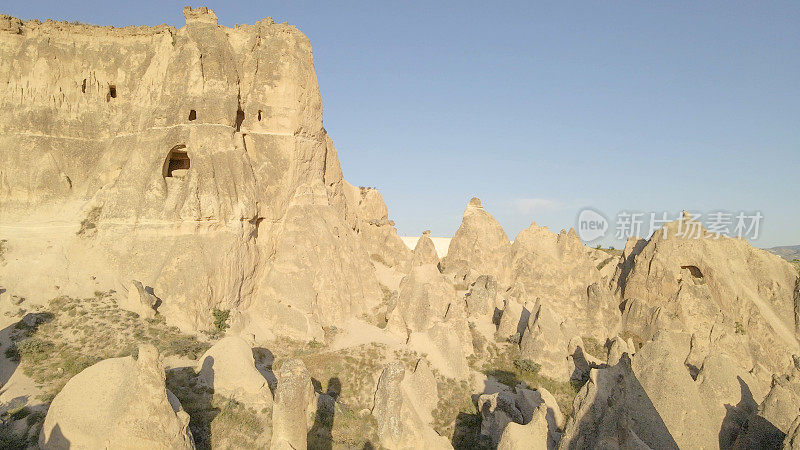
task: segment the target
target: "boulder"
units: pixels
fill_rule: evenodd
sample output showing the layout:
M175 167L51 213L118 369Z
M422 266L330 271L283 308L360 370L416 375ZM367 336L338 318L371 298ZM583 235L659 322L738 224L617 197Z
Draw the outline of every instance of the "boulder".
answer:
M703 362L697 377L698 389L709 413L714 428L719 429L719 442L721 448L731 448L741 431L749 416L753 414L768 392L768 386L762 385L760 381L750 373L741 368L739 364L726 354L714 354L707 357Z
M142 283L136 280L132 280L127 286L127 296L119 302L119 306L123 309L133 312L145 319L154 319L156 311L161 302L153 293L152 288L145 287Z
M587 367L585 358L581 349L583 345L577 328L571 320L566 320L549 308L549 304L539 301L534 307L531 313L520 344L522 358L538 363L541 367L540 374L561 381L568 381L573 378L580 378Z
M51 403L39 438L39 446L44 449L90 448L175 448L194 449L194 441L188 427L190 417L181 407L180 402L165 386L165 373L156 348L149 345L141 345L138 352L138 358L128 357L107 359L93 365L71 378Z
M419 353L426 354L432 366L441 372L442 376L458 379L466 379L469 374L469 366L466 358L468 354L467 345L471 350L471 343L464 343L458 333L450 323L440 321L424 332L416 332L411 334L408 341L408 346Z
M410 399L409 405L426 425L430 425L433 419L432 412L437 407L439 398L437 382L428 360L424 358L420 358L414 366L413 371L407 371L402 382L403 393Z
M618 336L610 341L608 348L606 361L609 366L615 366L624 353L627 353L631 356L633 356L634 352L632 348L628 344L625 340Z
M548 390L541 386L534 389L520 388L519 385L516 389L517 395L517 405L523 414L524 423L530 422L533 418L537 409L544 408L545 412L545 418L548 431L548 447L553 448L557 445L561 438L561 433L566 425L566 417L562 414L555 398Z
M517 423L509 423L503 431L497 446L497 450L551 450L556 447L549 444L548 431L548 424L546 420L546 405L540 405L534 412L531 420L525 426Z
M783 443L783 450L800 450L800 416L798 416L793 422L791 427Z
M737 438L734 448L738 449L757 448L774 448L779 449L794 430L795 426L794 420L800 409L800 358L795 357L792 372L787 375L773 375L772 387L755 412L748 417L743 429Z
M481 415L481 434L490 438L492 446L497 446L506 427L511 423L522 424L524 421L522 413L516 404L516 395L506 391L501 391L490 394L484 394L479 397L478 402L478 409ZM545 421L544 426L546 431L547 426Z
M414 255L405 245L394 227L394 222L388 218L388 209L379 191L375 188L355 187L343 180L345 194L349 204L349 208L357 213L353 219L360 239L373 261L389 267L396 268L403 272L407 271L409 263Z
M689 351L689 335L659 333L654 341L647 342L632 359L624 352L617 365L606 368L592 369L588 381L580 391L573 402L574 412L567 424L559 448L570 449L603 447L612 448L715 448L719 445L718 436L720 430L710 418L711 414L704 403L697 384L691 377L684 361Z
M203 354L199 360L196 369L199 381L203 384L213 389L214 393L229 397L257 410L260 410L271 405L273 400L267 381L256 368L251 346L245 340L238 336L229 336L219 341Z
M530 312L526 307L512 299L504 299L504 307L501 314L500 319L496 333L496 341L512 341L519 344L523 336L530 317Z
M449 305L457 299L456 293L452 286L446 281L435 265L431 264L427 264L413 267L408 275L401 280L397 304L388 317L388 329L406 335L410 332L419 332L428 330L431 326L445 318Z
M281 449L301 449L307 447L307 433L313 424L316 411L316 399L311 378L303 362L298 359L289 359L282 363L276 374L277 382L272 413L272 437L270 448L274 450Z

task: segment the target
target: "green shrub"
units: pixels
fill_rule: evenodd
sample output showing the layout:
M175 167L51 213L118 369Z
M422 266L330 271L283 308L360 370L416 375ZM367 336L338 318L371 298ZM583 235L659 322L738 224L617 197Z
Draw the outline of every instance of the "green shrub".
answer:
M221 333L227 330L231 326L227 323L230 316L230 310L225 310L213 309L214 323L214 327L215 331Z
M515 367L524 372L528 372L537 373L541 370L541 365L528 359L514 359L513 363Z

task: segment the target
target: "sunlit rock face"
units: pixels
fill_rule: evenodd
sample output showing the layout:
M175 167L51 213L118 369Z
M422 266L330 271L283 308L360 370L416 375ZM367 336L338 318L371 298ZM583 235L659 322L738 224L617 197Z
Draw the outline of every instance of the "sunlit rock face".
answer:
M233 325L262 336L273 332L304 336L318 335L322 327L372 307L381 298L373 267L360 238L359 200L348 199L336 151L322 124L322 107L309 40L294 27L267 19L233 28L219 26L211 9L185 9L186 25L178 29L167 26L118 28L19 20L6 16L0 21L0 160L0 225L23 228L30 223L64 236L49 251L68 254L70 261L51 270L45 288L18 274L36 272L34 261L12 261L6 268L6 283L16 291L45 295L83 290L91 276L96 288L115 288L132 279L141 280L163 302L158 311L182 329L206 329L212 321L212 309L233 309ZM370 197L371 209L382 209L380 195Z

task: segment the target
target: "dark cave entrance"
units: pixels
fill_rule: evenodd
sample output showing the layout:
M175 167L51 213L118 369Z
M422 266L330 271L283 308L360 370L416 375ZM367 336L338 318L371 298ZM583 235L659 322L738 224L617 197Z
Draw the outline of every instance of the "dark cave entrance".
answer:
M189 170L191 163L185 145L177 145L171 149L165 161L163 168L163 177L173 177L175 171Z

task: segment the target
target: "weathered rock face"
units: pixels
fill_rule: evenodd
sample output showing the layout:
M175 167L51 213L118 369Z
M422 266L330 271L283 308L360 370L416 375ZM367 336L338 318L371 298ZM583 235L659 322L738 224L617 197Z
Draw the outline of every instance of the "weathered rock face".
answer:
M791 355L799 350L796 327L794 292L798 277L791 265L777 256L751 246L744 240L710 236L706 230L686 215L683 219L667 224L646 243L630 242L626 249L626 258L615 277L618 281L618 291L626 305L624 319L626 329L647 340L659 329L669 328L685 330L693 334L691 363L698 366L708 354L723 352L733 357L745 369L769 380L770 373L786 372L791 362ZM694 228L702 238L694 239L681 233Z
M135 313L141 317L147 319L155 318L156 310L160 303L157 297L152 293L152 289L149 289L142 285L142 283L136 280L133 280L127 285L128 291L125 301L120 303L120 307Z
M388 324L389 328L401 333L425 331L437 322L444 320L450 304L458 300L456 292L432 263L413 267L408 275L401 280L397 305L389 316Z
M469 203L464 213L461 225L451 240L447 255L443 259L442 264L447 274L455 281L468 287L479 275L491 275L498 279L503 279L504 263L511 246L509 239L499 223L483 208L480 199L474 197Z
M623 354L616 366L603 369L591 369L589 380L574 400L574 416L569 419L559 449L601 448L717 448L719 428L713 422L702 400L697 383L692 378L684 362L689 351L689 337L684 334L680 335L661 333L637 352L632 362L627 354Z
M419 361L414 372L408 373L400 361L393 361L386 366L380 376L374 397L372 413L378 424L378 433L382 447L393 450L398 449L430 448L437 449L453 449L447 438L439 435L430 427L431 414L430 395L437 396L435 380L427 365Z
M273 433L270 446L272 450L295 449L307 448L307 433L313 423L313 419L316 412L315 394L310 376L303 362L297 359L291 359L284 362L276 373L277 383L272 414L272 423Z
M548 446L548 425L545 417L547 409L545 405L540 405L536 410L531 421L525 425L514 423L509 423L503 431L497 447L498 450L546 450L554 447Z
M229 336L219 341L201 356L196 369L199 374L199 379L205 386L212 388L214 392L234 399L254 409L259 410L272 404L273 399L267 381L256 368L251 346L243 339L237 336Z
M734 448L738 449L761 448L779 448L787 442L790 447L796 439L796 415L800 409L800 358L795 357L792 372L787 375L774 375L771 388L758 407L747 419L742 430L736 438Z
M39 442L41 448L50 449L85 448L156 448L160 449L195 448L191 433L188 429L189 415L183 411L177 398L165 388L165 374L156 349L148 345L140 346L137 361L130 357L108 359L91 366L72 378L55 398L51 404L42 429Z
M541 373L551 378L563 381L568 381L573 378L579 378L589 369L582 350L584 345L573 321L564 318L551 310L541 302L537 302L530 315L520 343L520 347L522 356L541 365Z
M525 306L516 302L512 299L504 299L504 305L496 333L496 340L501 341L506 341L519 342L524 335L525 330L527 326L530 315L530 311L527 309L530 305Z
M732 448L735 441L742 431L742 426L755 411L766 395L768 387L761 384L759 380L743 369L729 356L722 354L716 354L707 356L697 377L698 388L708 411L714 428L719 430L719 440L720 448Z
M544 388L533 390L520 383L513 391L504 388L494 392L481 395L478 399L478 409L481 415L481 434L487 437L493 446L500 448L531 448L554 449L559 443L565 420L554 397Z
M601 341L615 334L620 318L617 304L603 280L603 276L589 252L593 251L584 246L574 231L557 234L551 232L545 227L540 227L535 224L520 232L512 245L511 256L509 285L520 284L524 286L526 294L534 300L540 300L555 312L565 317L572 317L582 336L591 336Z
M413 252L412 266L414 267L422 265L431 264L435 265L439 263L439 261L434 244L430 237L430 231L426 230L418 240Z
M478 401L478 409L481 414L481 434L487 436L491 439L492 446L497 446L506 427L511 423L523 424L523 416L516 404L516 396L508 392L503 391L490 394L481 395Z
M350 200L334 146L322 125L322 107L308 39L294 27L267 19L233 28L218 26L213 11L185 9L186 25L178 30L169 26L116 28L6 19L0 34L0 190L1 223L13 225L40 220L32 211L46 207L53 230L73 226L72 237L60 243L78 263L56 268L49 276L63 291L87 289L75 281L97 276L98 287L120 289L119 281L134 278L154 288L163 302L159 310L171 324L191 330L207 328L214 307L242 312L242 325L278 323L277 332L303 337L313 336L323 326L370 308L381 296L369 255L378 247L393 264L411 258L385 218L385 206L376 190ZM22 258L8 267L8 288L24 294L35 286L14 274L42 270ZM254 325L251 331L258 337L267 333Z
M493 315L496 307L498 284L496 280L492 276L482 275L472 284L466 298L468 312L470 316L489 316Z
M412 253L397 234L393 221L388 219L388 209L380 193L375 188L356 188L344 181L346 198L350 204L350 208L357 212L356 229L362 241L372 260L390 267L395 267L405 272L412 257Z

